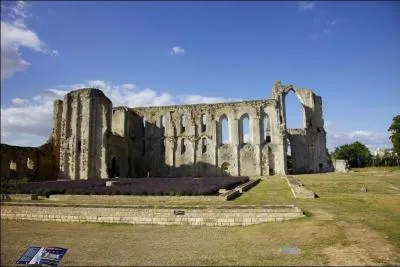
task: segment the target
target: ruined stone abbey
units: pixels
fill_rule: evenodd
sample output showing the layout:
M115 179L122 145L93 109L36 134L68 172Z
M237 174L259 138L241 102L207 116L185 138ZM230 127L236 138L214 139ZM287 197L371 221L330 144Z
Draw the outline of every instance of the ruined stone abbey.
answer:
M111 102L100 89L87 88L71 91L63 99L54 101L53 124L53 131L47 143L39 148L27 148L2 145L2 177L14 172L17 176L22 174L39 179L95 179L117 177L144 177L191 176L195 177L210 176L266 176L276 174L299 173L332 171L326 146L326 135L322 113L322 99L310 90L297 88L291 85L283 85L278 81L272 88L272 99L224 103L131 108L127 107L113 107ZM300 100L303 116L303 128L297 129L286 128L285 97L291 90ZM243 133L243 120L249 121L249 135L245 137ZM226 124L229 138L223 139L223 128Z

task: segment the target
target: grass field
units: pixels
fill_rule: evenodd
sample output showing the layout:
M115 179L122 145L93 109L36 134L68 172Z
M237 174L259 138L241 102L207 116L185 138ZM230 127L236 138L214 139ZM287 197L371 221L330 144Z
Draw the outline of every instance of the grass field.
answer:
M14 265L19 256L30 246L61 246L69 249L61 265L237 265L400 265L400 168L369 168L367 169L356 169L346 175L333 173L302 175L298 176L304 185L315 192L320 197L316 199L294 199L285 180L277 176L266 179L234 201L225 202L230 205L257 204L293 204L303 209L309 217L278 223L269 223L244 227L209 227L141 225L95 224L15 221L1 221L1 265ZM280 247L298 247L302 252L298 255L281 255ZM194 202L193 204L214 205L208 202ZM366 187L368 192L362 192L360 187ZM181 203L187 205L192 203Z

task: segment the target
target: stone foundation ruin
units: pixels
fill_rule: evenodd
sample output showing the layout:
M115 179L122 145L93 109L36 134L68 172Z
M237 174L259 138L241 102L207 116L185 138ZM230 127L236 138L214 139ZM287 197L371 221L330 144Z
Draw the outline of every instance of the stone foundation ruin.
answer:
M322 99L308 89L302 89L276 82L272 89L272 99L212 104L205 104L128 108L129 107L112 107L112 103L100 89L87 88L71 91L63 99L54 101L53 124L53 131L47 143L39 148L30 148L2 145L2 177L19 176L28 176L34 179L94 179L118 177L168 177L191 176L195 177L210 176L266 176L276 174L318 172L333 171L326 147L326 135L322 113ZM301 102L303 117L303 129L286 129L285 97L291 90ZM249 135L245 137L243 131L243 120L249 121ZM223 139L223 131L229 132L228 140Z

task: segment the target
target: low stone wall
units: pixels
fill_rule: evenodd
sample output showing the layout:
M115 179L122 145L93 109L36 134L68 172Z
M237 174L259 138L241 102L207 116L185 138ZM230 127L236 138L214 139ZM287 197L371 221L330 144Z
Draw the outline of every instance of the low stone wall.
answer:
M48 199L51 200L57 201L74 200L78 199L83 201L84 200L89 201L92 199L98 200L103 199L104 201L111 200L117 200L121 199L126 200L141 200L164 201L172 201L187 200L210 201L225 201L226 199L221 196L155 196L121 195L70 195L64 194L62 195L58 194L50 195Z
M243 226L268 222L276 222L304 217L304 215L301 209L292 205L276 206L259 206L255 207L251 206L225 207L186 207L174 208L170 207L156 208L152 208L144 206L116 206L82 205L37 204L14 203L2 203L1 212L1 219L20 220L46 221L69 222L91 222L114 223L143 224L174 225L194 225L217 226Z
M306 198L311 199L315 198L315 193L309 189L305 187L297 177L293 176L286 176L286 179L289 186L295 198Z

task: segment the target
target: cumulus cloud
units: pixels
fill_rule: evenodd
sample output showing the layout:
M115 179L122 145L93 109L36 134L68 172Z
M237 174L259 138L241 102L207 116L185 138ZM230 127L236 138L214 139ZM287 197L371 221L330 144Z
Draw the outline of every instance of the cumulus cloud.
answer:
M28 5L23 1L19 1L15 2L6 2L2 4L1 37L1 80L11 77L15 73L26 69L32 64L23 58L19 48L23 47L42 53L53 55L58 55L58 51L54 50L48 49L46 44L38 36L35 32L28 27L27 20L31 15L28 11Z
M231 102L240 101L241 101L241 99L231 98L211 97L207 97L199 95L181 95L180 97L179 95L180 102L188 104L208 103Z
M182 47L176 46L172 48L170 53L172 54L170 55L184 54L185 52L185 51Z
M389 137L389 132L378 132L362 130L358 130L346 132L340 131L336 131L333 123L329 120L325 122L325 128L327 132L327 146L329 151L334 151L335 148L345 144L349 144L358 141L364 144L369 148L371 152L375 151L378 148L388 148L392 147Z
M299 1L298 3L298 7L299 11L303 12L304 11L311 11L313 10L315 6L315 2L309 1Z
M197 95L180 95L174 96L165 92L158 92L148 88L142 89L131 83L117 84L117 85L101 80L90 80L84 83L78 83L71 85L62 85L55 88L43 90L41 93L29 99L19 98L12 99L11 106L1 107L1 134L2 142L15 145L33 146L37 146L44 143L50 135L52 127L53 100L62 99L65 94L72 90L85 87L93 87L101 89L112 102L114 106L126 106L130 107L147 106L155 106L179 104L211 103L222 102L229 102L241 99L229 99L214 97L208 97Z

